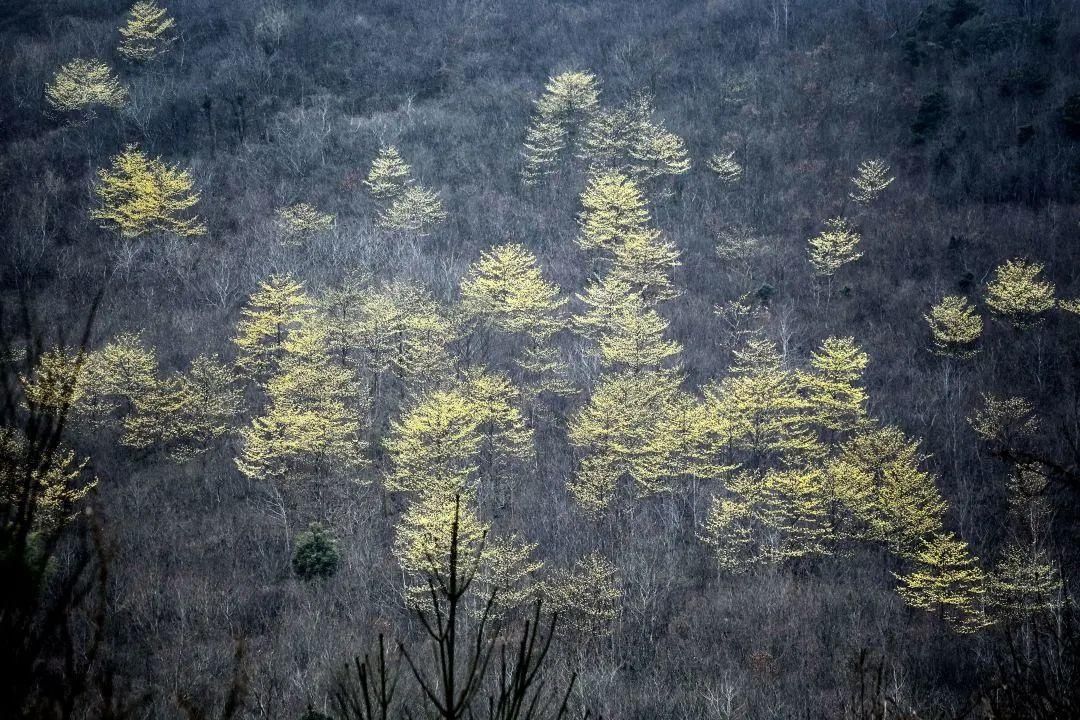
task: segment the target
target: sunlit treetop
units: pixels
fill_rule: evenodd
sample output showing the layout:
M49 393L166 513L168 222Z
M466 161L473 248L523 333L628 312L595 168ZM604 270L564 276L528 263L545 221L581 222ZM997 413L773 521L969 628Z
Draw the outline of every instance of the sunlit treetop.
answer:
M674 271L680 264L680 250L657 231L633 232L626 237L625 241L614 248L612 265L610 274L628 283L641 298L650 303L673 299L681 294L681 290L675 285L673 277Z
M584 306L583 311L574 315L571 322L574 330L587 339L597 341L601 334L610 330L613 324L613 317L624 303L632 302L633 289L627 281L608 272L602 278L595 278L588 283L582 293L575 296Z
M1060 611L1064 599L1062 573L1046 550L1036 545L1027 545L1012 541L1006 547L990 578L987 600L996 619L1021 620L1034 615Z
M1039 420L1030 401L1020 396L1002 397L985 393L982 397L983 405L969 419L972 428L985 442L1010 447L1019 440L1031 437L1038 430Z
M960 633L974 632L986 626L988 622L982 607L982 601L987 589L987 577L970 551L968 544L951 533L939 532L928 538L915 558L917 565L911 572L898 577L901 583L898 592L910 606L936 613L948 622Z
M669 323L653 309L649 307L636 295L630 295L614 309L609 327L599 338L600 355L605 365L611 367L624 366L633 371L660 367L680 353L682 348L679 344L663 338Z
M186 217L187 213L199 200L199 193L194 191L194 181L188 171L175 166L168 166L159 158L151 159L134 145L129 145L118 155L112 158L111 167L98 170L99 181L94 190L100 201L100 206L91 212L91 217L100 221L103 228L115 230L125 239L133 239L154 233L168 233L185 237L204 235L207 227L196 216Z
M419 236L424 236L429 234L446 219L447 214L438 192L420 186L412 185L405 188L390 201L389 205L380 212L377 221L378 225L385 229L413 233Z
M239 352L237 362L238 367L250 377L263 380L278 368L284 353L284 345L290 332L301 326L311 314L312 302L301 284L288 275L273 276L262 282L242 309L234 342Z
M460 286L463 310L468 314L491 324L498 329L510 333L523 333L538 337L548 337L563 326L559 314L566 301L560 294L559 288L544 278L535 255L521 244L507 244L487 250L469 269Z
M735 185L742 179L743 173L743 166L736 160L734 151L723 151L713 155L708 161L707 165L710 170L715 173L721 182L726 185Z
M973 346L983 332L983 321L965 297L957 296L946 296L931 308L929 312L924 318L930 327L935 353L942 355L969 359L977 353L977 349Z
M122 107L128 99L128 92L120 83L107 64L98 60L88 59L74 59L61 67L45 90L46 100L52 109L60 113L70 113L81 112L91 118L95 107L104 107L115 109Z
M174 39L175 20L169 16L167 10L152 0L144 0L134 4L129 11L127 23L120 28L121 40L118 50L119 54L132 62L145 62L164 52Z
M375 198L382 200L394 199L412 182L411 169L409 165L405 163L395 146L383 146L373 162L364 184Z
M658 232L648 227L650 216L644 196L636 183L624 174L612 171L602 173L591 178L581 197L583 209L578 220L581 231L578 237L578 243L585 251L600 250L613 252L617 246L626 242L628 238L637 235L654 236Z
M572 121L595 112L599 103L599 83L594 74L578 71L569 71L550 77L546 85L544 92L536 102L536 111L545 118L562 123Z
M85 400L87 391L84 373L88 358L86 353L72 348L55 347L44 351L38 358L31 374L20 376L25 403L31 407L37 407L52 413L60 413L75 407Z
M922 546L923 540L941 529L947 505L936 485L935 476L921 468L927 457L920 452L919 443L894 426L876 427L865 427L841 445L838 453L828 461L826 468L832 487L832 494L856 519L858 527L854 534L884 543L903 557L912 557Z
M638 91L620 108L596 112L586 128L581 156L586 159L595 172L606 170L618 170L643 183L665 175L680 175L689 171L691 164L683 139L665 128L663 122L655 119L651 95Z
M820 349L811 355L812 372L799 374L799 383L807 395L810 416L827 430L843 432L856 429L866 421L866 405L869 397L861 385L864 371L869 362L869 357L855 342L852 337L840 338L831 337L824 341Z
M323 213L310 204L301 202L279 209L276 214L276 222L283 244L290 245L298 245L332 228L335 220L334 216L328 213Z
M884 160L877 159L860 162L857 175L851 179L855 188L850 194L851 199L862 205L868 205L878 198L881 194L895 179L889 176L890 168Z
M1039 324L1043 314L1055 306L1055 287L1053 283L1037 279L1043 270L1043 264L1028 262L1024 260L1015 259L1007 261L995 269L994 278L986 285L986 302L994 313L1018 328L1026 328Z
M845 218L837 217L826 221L824 230L820 234L808 240L810 261L816 274L822 276L832 276L843 266L862 257L862 252L857 250L861 237Z
M42 457L35 457L24 433L12 428L0 428L0 506L26 512L29 524L36 533L53 533L58 531L77 514L84 499L97 483L96 479L86 477L85 468L88 460L79 460L73 451L62 446L54 448Z
M614 621L618 618L623 594L621 577L616 566L596 550L576 562L572 569L555 571L545 583L544 593L548 606L564 620L567 631L579 636L594 637L611 634Z
M665 175L680 175L690 171L691 163L683 138L665 128L661 122L649 120L640 123L635 133L629 152L631 160L630 170L637 179L645 181Z

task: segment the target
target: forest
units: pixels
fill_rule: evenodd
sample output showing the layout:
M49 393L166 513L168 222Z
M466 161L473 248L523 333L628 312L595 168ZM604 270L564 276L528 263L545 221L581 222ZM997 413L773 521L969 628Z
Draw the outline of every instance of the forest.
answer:
M2 719L484 720L1051 719L1080 714L1080 134L1080 1L1056 0L10 0L0 4L0 702Z

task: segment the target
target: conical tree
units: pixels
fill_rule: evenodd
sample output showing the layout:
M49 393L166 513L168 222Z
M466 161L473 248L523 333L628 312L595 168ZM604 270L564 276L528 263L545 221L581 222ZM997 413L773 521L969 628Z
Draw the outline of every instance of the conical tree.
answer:
M987 625L987 620L982 607L987 588L987 578L968 549L968 545L951 533L936 532L927 539L915 557L916 568L907 574L897 576L901 584L897 591L910 606L934 613L951 624L959 632L973 632Z
M831 277L843 266L856 260L862 256L862 252L857 250L861 237L844 218L837 217L827 220L823 231L808 241L810 261L816 274L822 276Z
M986 285L986 301L993 313L1021 330L1041 323L1043 314L1054 307L1055 303L1054 295L1055 287L1053 283L1037 279L1043 270L1043 265L1022 260L1009 260L995 269L994 278Z
M165 165L159 158L151 159L134 145L128 145L123 152L112 158L111 168L98 170L99 181L94 190L100 201L100 206L91 212L91 217L101 222L103 228L116 230L123 239L132 239L159 232L188 237L206 234L206 227L195 217L185 217L186 212L198 202L199 194L193 191L194 181L188 171Z
M924 318L929 325L936 354L960 358L971 358L978 352L974 345L983 332L983 321L965 297L955 296L947 296L933 306Z
M169 16L167 10L159 6L152 0L143 0L134 4L129 11L127 22L120 30L121 40L118 50L119 54L130 61L137 62L146 62L161 54L174 39L175 20Z
M374 198L381 200L391 200L397 197L413 182L410 167L402 158L395 146L383 146L374 160L364 183Z
M852 337L842 338L831 337L825 340L819 351L811 354L812 373L799 373L799 384L806 393L809 406L809 413L815 423L829 432L851 432L867 422L867 393L861 385L865 369L869 361L867 354L861 350Z
M303 285L288 275L275 275L262 282L241 311L242 318L237 326L237 333L233 341L239 352L237 366L248 377L261 382L276 371L283 355L285 342L289 334L310 317L312 302L304 290Z

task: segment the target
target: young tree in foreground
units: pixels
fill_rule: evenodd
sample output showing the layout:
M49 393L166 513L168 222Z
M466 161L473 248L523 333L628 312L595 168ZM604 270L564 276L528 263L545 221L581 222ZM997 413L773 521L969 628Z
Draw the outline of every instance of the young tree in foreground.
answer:
M1053 283L1037 279L1043 269L1043 265L1022 260L1009 260L996 268L994 278L986 285L986 302L994 313L1019 329L1029 328L1042 322L1042 315L1055 306L1055 287Z
M501 592L497 587L477 604L473 587L482 585L484 540L471 545L464 540L459 499L452 499L444 563L435 564L426 575L425 600L414 605L416 617L425 634L429 653L417 653L398 643L398 661L389 663L381 635L377 659L373 664L366 656L355 660L347 676L338 682L334 695L338 720L388 720L399 717L428 717L443 720L563 720L569 715L569 702L575 678L571 675L564 691L554 690L542 671L556 629L556 616L552 616L545 632L541 625L541 606L538 601L530 618L522 622L519 634L503 632L496 610ZM401 659L409 669L406 676L400 670Z
M159 6L152 0L144 0L134 4L129 11L127 23L120 30L121 42L118 48L119 54L132 62L145 62L161 54L174 39L173 32L175 20L169 16L167 10Z
M123 152L112 158L111 168L98 170L99 181L94 190L101 203L99 207L91 212L91 217L101 222L104 228L116 230L123 239L133 239L158 232L188 237L206 234L206 227L195 217L184 217L185 213L199 201L199 194L193 190L194 182L188 171L165 165L159 158L151 159L134 145L128 145Z
M86 119L93 118L94 108L99 106L114 109L122 107L128 99L128 93L115 76L109 66L99 60L73 59L59 68L53 79L46 87L45 94L46 100L52 109L59 113L83 113Z

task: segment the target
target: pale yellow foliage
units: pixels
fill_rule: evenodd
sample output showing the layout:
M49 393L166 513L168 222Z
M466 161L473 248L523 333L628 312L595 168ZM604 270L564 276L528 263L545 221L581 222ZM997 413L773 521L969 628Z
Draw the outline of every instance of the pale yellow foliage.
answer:
M283 348L287 335L310 317L312 302L301 284L288 275L275 275L260 283L259 287L244 306L233 342L238 348L237 366L248 377L262 382L270 374L276 371L283 355Z
M306 203L298 203L279 209L276 214L276 222L281 238L282 243L286 245L300 245L316 236L329 230L333 227L335 220L333 215L319 211L316 207Z
M881 194L896 178L889 177L890 168L884 160L878 159L872 159L861 162L856 176L851 179L856 188L848 195L856 202L863 205L868 205L878 198Z
M410 167L401 157L396 147L392 146L383 146L373 162L364 184L372 195L379 200L391 200L399 196L407 186L413 182Z
M687 446L693 436L685 431L686 416L693 415L694 402L679 387L679 377L670 371L644 371L636 373L622 372L602 378L584 407L569 422L569 439L581 454L581 462L568 487L576 502L589 514L598 515L606 512L617 498L620 482L624 479L629 482L633 496L639 498L671 490L671 478L688 471Z
M92 118L94 107L101 106L117 110L127 102L128 92L120 83L108 65L101 61L80 58L71 61L60 67L51 82L46 86L45 93L46 100L53 110L62 113L84 112Z
M936 354L969 359L977 353L977 349L972 347L982 334L983 328L983 321L965 297L955 296L947 296L931 308L929 314L923 316L930 327Z
M707 165L710 170L715 173L721 182L726 185L736 185L742 178L744 170L742 165L735 158L735 151L727 151L715 154L708 160Z
M134 145L128 145L123 152L112 158L111 168L98 170L99 180L94 190L100 201L100 206L91 212L91 217L101 222L103 228L113 229L126 239L133 239L152 233L169 233L185 237L204 235L207 228L195 217L184 217L185 213L199 201L199 194L193 191L194 182L189 172L174 166L168 166L159 158L151 159Z
M366 404L353 374L332 360L325 326L316 318L307 318L286 336L283 342L279 369L266 383L267 409L241 432L242 450L236 461L237 467L250 478L281 484L294 484L298 481L332 474L358 481L357 471L366 464L359 417L365 412Z
M987 620L982 607L987 587L987 578L970 551L967 544L950 533L936 532L926 540L914 558L917 565L913 571L897 577L901 583L898 592L910 606L935 613L954 626L958 632L974 632L986 626Z
M422 237L429 234L446 219L447 215L440 197L438 193L425 187L413 185L405 188L391 200L389 204L380 213L377 220L378 225L385 229L412 233Z
M579 636L596 637L610 634L613 630L613 624L619 617L622 597L621 576L614 564L598 552L594 551L577 562L571 569L555 571L545 583L544 590L548 608L559 614L563 629Z
M121 40L118 50L119 54L132 62L145 62L161 54L174 39L173 32L175 20L169 16L167 10L159 6L152 0L137 1L129 10L127 23L120 29Z
M806 394L811 420L829 432L846 432L855 430L867 422L866 405L869 397L861 385L865 369L869 361L867 354L861 350L852 337L842 338L833 337L825 340L818 352L812 353L811 360L812 372L799 373L799 383Z
M832 276L843 266L856 260L862 256L862 252L856 250L862 238L844 218L836 217L826 221L824 230L818 235L808 240L810 261L816 274L823 276Z
M1026 328L1036 325L1042 321L1041 315L1054 307L1055 285L1050 282L1039 280L1038 277L1043 270L1043 265L1022 260L1009 260L996 268L994 278L986 285L986 302L994 313L1018 328Z
M87 460L78 460L73 450L58 446L44 457L30 456L31 449L24 434L12 428L4 427L0 429L0 504L5 508L20 508L23 512L32 513L32 527L35 532L53 533L63 527L78 511L78 506L96 485L98 480L83 477Z
M826 468L832 487L832 494L852 516L856 526L851 531L872 540L885 543L896 552L910 558L919 551L923 540L941 530L946 504L937 487L933 476L920 468L926 457L920 454L918 441L910 439L897 427L866 429L844 443L836 456L829 461Z

